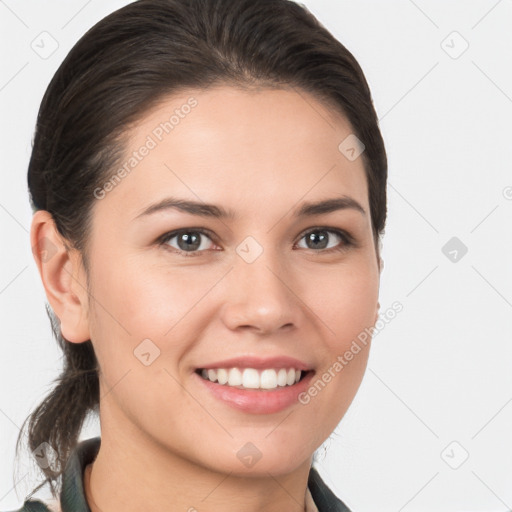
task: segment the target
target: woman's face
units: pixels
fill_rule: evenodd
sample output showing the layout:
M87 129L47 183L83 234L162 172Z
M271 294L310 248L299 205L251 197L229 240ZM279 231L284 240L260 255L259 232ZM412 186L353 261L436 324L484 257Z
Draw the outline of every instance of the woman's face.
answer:
M125 158L112 174L112 179L96 190L90 245L90 292L87 321L100 368L102 436L112 431L126 441L154 443L163 452L216 471L259 474L284 474L305 463L341 421L359 386L367 363L369 344L358 341L358 335L375 324L378 308L379 270L373 238L363 161L351 139L340 145L351 133L350 123L303 91L266 89L250 92L224 86L176 95L157 106L132 130ZM302 209L315 202L342 199L337 208ZM198 204L187 210L169 206L172 200ZM304 370L305 379L293 385L281 384L294 381L295 370ZM201 373L220 379L223 383L206 382ZM182 234L164 235L182 229Z

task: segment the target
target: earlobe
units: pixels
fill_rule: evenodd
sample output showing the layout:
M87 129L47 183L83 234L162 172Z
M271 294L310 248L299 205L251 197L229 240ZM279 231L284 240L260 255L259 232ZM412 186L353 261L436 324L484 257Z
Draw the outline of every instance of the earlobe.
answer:
M34 213L31 226L30 239L33 255L50 305L60 322L61 335L68 341L75 343L83 342L90 339L88 323L88 296L86 286L85 274L79 252L68 247L65 240L60 234L50 213L44 210L40 210Z

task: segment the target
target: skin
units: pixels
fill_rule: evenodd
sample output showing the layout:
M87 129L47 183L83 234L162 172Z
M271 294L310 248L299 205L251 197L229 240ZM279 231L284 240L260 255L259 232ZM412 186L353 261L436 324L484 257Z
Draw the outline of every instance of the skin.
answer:
M352 131L347 119L308 94L290 89L245 91L224 85L209 90L191 91L165 99L130 130L127 155L141 147L157 125L193 96L199 104L102 200L94 200L92 229L88 246L90 258L89 291L80 253L67 249L47 211L35 212L31 232L32 246L48 238L58 250L47 262L38 254L36 260L50 305L60 320L63 337L75 344L91 339L100 365L100 418L102 442L98 457L86 470L86 495L93 512L118 510L221 511L302 511L313 453L335 429L355 396L366 368L369 343L306 406L299 403L274 414L251 414L233 409L207 392L193 371L206 363L238 356L293 356L310 364L320 376L349 348L359 333L377 322L380 268L372 233L367 184L361 157L350 162L337 147ZM170 196L220 205L235 210L238 220L201 217L171 209L133 220L144 208ZM347 209L300 219L292 213L305 201L316 201L344 195L355 199L366 213ZM173 229L208 228L216 238L201 234L201 246L192 258L179 254L178 236L159 246L157 239ZM355 239L355 246L344 246L343 240L329 230L328 248L306 244L305 231L320 226L347 231ZM147 337L159 348L161 354L147 367L134 356L134 349ZM264 251L250 264L236 253L236 248L248 235L254 238ZM262 453L261 459L249 469L238 459L237 453L249 440Z

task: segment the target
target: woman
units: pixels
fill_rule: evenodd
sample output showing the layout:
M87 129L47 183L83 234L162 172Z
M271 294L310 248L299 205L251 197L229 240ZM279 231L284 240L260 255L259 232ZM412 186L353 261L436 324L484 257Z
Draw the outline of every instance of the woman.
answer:
M40 109L27 179L34 213L30 235L34 255L48 299L54 332L66 358L57 386L28 419L28 444L46 478L39 487L48 483L56 502L46 504L28 497L21 510L101 511L130 510L247 511L345 511L350 509L331 492L312 465L315 451L336 428L356 394L366 367L370 342L362 337L377 321L381 263L380 242L386 219L386 155L368 85L356 60L305 8L289 0L140 0L112 13L89 30L68 54L48 87ZM89 412L99 412L101 437L78 442L82 425Z

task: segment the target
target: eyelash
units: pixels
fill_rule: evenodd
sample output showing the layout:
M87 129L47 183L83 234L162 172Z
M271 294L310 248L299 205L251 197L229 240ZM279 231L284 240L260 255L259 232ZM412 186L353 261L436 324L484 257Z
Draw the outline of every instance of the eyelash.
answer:
M215 238L209 230L202 228L184 228L166 233L157 240L158 245L163 247L171 252L183 255L185 257L193 257L201 255L204 251L204 250L192 252L183 251L169 246L167 244L171 239L178 235L185 233L200 233L210 238L212 242L216 243ZM355 240L350 234L345 231L324 226L321 226L312 228L303 233L299 239L299 241L311 233L326 231L325 232L333 233L341 239L340 245L329 249L315 251L314 249L306 249L314 252L332 254L330 253L343 251L348 248L357 246Z

